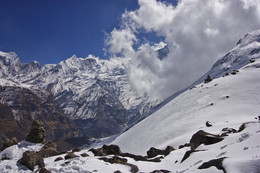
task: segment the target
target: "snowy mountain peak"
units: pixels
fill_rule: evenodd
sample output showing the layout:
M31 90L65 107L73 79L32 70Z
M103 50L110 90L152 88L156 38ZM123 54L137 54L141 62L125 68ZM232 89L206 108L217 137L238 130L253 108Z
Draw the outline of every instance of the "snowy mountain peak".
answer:
M255 30L257 31L253 31L246 34L238 41L237 45L240 45L238 46L243 47L250 44L251 43L255 42L259 42L260 44L260 30Z

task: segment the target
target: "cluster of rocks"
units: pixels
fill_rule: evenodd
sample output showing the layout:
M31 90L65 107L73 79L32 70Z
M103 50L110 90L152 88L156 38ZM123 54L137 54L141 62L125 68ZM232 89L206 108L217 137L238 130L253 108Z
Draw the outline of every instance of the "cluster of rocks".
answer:
M135 165L128 163L126 158L123 157L125 157L132 158L137 161L159 162L161 161L161 159L168 155L170 152L174 150L174 148L170 146L167 146L165 150L155 149L157 148L151 147L147 152L147 156L136 155L128 153L122 153L120 149L117 145L104 145L100 148L96 149L90 149L91 152L96 156L103 156L114 155L112 158L102 157L98 159L102 160L106 162L121 164L125 165L130 166L132 172L134 173L139 171L139 168Z

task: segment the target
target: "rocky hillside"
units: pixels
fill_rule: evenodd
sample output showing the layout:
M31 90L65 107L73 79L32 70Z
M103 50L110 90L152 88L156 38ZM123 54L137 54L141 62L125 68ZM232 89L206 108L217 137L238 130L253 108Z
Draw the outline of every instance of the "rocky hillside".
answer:
M29 132L31 124L34 119L43 120L46 131L46 139L56 141L62 139L66 139L78 137L82 136L81 132L77 128L77 127L73 121L67 117L59 106L54 100L51 94L46 95L46 93L39 92L35 93L28 89L20 87L14 86L0 86L0 108L0 132L1 130L0 139L4 142L7 138L16 137L19 141L25 138L25 135Z

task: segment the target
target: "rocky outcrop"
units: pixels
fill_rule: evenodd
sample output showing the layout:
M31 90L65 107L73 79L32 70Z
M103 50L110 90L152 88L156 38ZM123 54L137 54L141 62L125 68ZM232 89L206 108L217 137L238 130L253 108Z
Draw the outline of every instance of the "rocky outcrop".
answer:
M32 127L29 133L26 138L26 139L28 142L37 143L41 143L43 142L46 135L45 129L43 127L43 123L39 120L34 120L32 124Z
M42 157L39 156L36 152L32 151L27 151L25 152L24 152L22 157L18 162L25 166L31 170L33 171L35 166L37 165L40 167L38 168L43 168L45 165Z
M224 171L222 172L226 173L226 171L224 167L223 166L223 161L225 158L226 157L221 157L223 158L214 159L207 162L205 162L197 169L206 169L212 166L214 166L218 169Z
M155 149L157 148L152 147L148 150L150 151L147 151L147 156L148 158L152 158L158 155L162 155L166 156L172 151L174 151L174 148L171 146L167 146L165 150Z
M206 132L202 130L199 131L193 135L190 141L191 151L195 151L195 150L199 145L203 144L208 145L216 143L222 141L224 138L218 135L211 134Z
M7 138L3 144L0 150L1 151L2 151L6 148L11 146L17 144L18 142L16 138L16 137L11 138L13 139L9 139Z

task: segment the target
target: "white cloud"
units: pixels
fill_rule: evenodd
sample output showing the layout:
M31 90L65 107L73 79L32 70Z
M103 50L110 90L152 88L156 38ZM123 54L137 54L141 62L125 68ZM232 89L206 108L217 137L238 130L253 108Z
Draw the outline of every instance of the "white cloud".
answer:
M151 95L164 97L168 96L192 83L207 71L211 67L214 62L232 48L233 48L240 37L246 33L260 28L260 0L181 0L176 7L154 0L139 0L140 8L135 11L125 12L122 16L122 27L112 31L107 43L109 47L109 51L113 56L119 53L124 56L133 59L132 63L129 68L129 79L136 90L140 93L146 92ZM138 43L137 32L156 32L159 36L163 36L169 48L170 52L166 58L159 60L153 48L157 45L144 44L136 51L133 46Z

